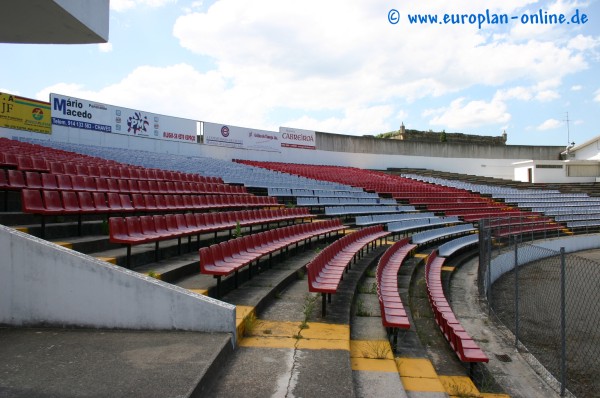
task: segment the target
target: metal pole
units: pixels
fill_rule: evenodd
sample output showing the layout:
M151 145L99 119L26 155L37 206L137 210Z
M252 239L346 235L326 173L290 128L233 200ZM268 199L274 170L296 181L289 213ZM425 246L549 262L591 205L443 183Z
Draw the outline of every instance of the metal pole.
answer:
M491 228L488 223L488 226L485 232L486 244L485 250L486 254L487 284L488 312L491 316L492 304L492 286L491 263L491 249L492 243L491 232Z
M519 267L518 260L518 249L517 238L518 237L514 236L514 263L515 285L515 347L518 348L519 334L519 286L518 281L519 277L518 276L519 272L518 271Z
M566 270L565 251L564 247L560 247L561 269L561 365L561 391L560 395L564 397L565 396L566 372L566 282Z

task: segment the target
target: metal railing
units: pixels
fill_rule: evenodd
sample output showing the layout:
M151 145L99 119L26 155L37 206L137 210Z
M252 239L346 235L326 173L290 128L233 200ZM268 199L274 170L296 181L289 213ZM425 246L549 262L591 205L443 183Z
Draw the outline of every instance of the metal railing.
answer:
M524 240L543 239L543 232L496 236L498 229L493 220L482 220L479 226L480 247L479 284L480 293L486 297L491 314L511 330L515 337L515 346L521 350L526 350L537 359L551 376L559 382L561 396L572 394L581 397L597 396L600 389L600 380L597 376L600 366L600 263L572 254L566 254L563 247L558 251L541 247Z

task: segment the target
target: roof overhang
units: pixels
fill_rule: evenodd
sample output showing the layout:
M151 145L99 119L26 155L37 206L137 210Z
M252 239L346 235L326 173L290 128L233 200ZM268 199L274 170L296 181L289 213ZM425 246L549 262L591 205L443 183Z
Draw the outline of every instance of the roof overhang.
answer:
M104 43L108 41L109 23L109 0L19 0L3 2L0 14L0 42L9 43L72 44Z

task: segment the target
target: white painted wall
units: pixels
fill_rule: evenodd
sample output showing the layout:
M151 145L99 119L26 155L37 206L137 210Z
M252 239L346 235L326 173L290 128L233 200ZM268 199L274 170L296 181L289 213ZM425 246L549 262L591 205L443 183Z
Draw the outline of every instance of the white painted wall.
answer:
M584 235L558 238L542 241L536 241L532 243L533 245L554 251L559 252L561 247L565 247L565 252L569 253L600 248L600 234ZM491 280L492 284L499 278L506 273L514 269L515 263L514 248L496 257L491 260ZM533 250L528 246L524 248L519 246L517 255L520 266L543 258L552 256L557 253L541 250Z
M587 145L574 151L575 155L575 159L580 160L600 160L600 138L591 142Z
M365 153L334 152L330 151L282 148L282 153L240 149L190 143L181 143L155 139L98 132L57 126L53 126L53 134L49 136L42 134L4 129L0 129L0 134L8 137L17 136L31 137L41 139L45 138L66 142L145 150L163 153L211 157L223 160L239 159L296 163L350 166L359 168L385 170L390 167L422 168L427 169L500 178L512 180L516 177L513 163L525 161L530 159L449 158L422 156L411 156Z
M0 224L0 323L16 326L32 326L41 325L148 330L178 330L231 333L235 343L235 306L207 297L193 293L181 288L99 260L4 226Z

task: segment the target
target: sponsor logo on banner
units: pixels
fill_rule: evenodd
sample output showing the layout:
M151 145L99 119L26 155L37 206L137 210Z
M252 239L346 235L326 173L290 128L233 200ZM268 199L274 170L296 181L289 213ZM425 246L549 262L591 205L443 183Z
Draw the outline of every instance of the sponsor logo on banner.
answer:
M51 94L52 116L52 124L66 127L143 137L149 137L167 140L195 143L197 142L196 131L197 121L153 114L148 112L113 106L55 94Z
M51 132L50 107L49 103L4 93L0 93L0 127L22 130L31 131L48 134Z
M204 122L204 143L208 145L223 146L228 147L275 152L281 152L279 133L275 132L259 130L207 122Z
M280 127L280 132L282 140L281 146L288 148L310 149L312 150L316 149L315 131L298 129L285 127Z

